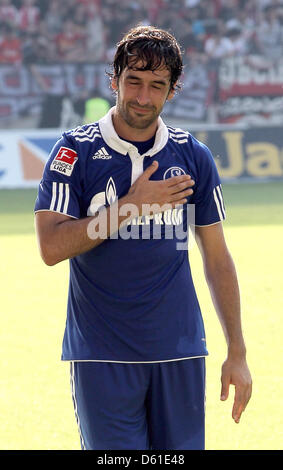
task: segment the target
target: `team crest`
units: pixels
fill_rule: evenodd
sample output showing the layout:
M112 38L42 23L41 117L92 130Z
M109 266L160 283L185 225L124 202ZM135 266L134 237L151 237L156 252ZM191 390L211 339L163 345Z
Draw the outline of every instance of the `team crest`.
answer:
M163 176L163 180L168 179L175 176L185 175L187 173L182 168L175 166L174 167L170 167L170 168L166 170Z
M106 198L109 205L113 204L116 200L117 198L116 187L112 177L110 177L107 183L106 188Z
M88 216L92 216L96 214L97 211L106 206L107 202L110 205L114 203L118 198L116 188L114 181L112 177L110 177L106 185L106 190L102 192L95 194L92 198L87 213Z

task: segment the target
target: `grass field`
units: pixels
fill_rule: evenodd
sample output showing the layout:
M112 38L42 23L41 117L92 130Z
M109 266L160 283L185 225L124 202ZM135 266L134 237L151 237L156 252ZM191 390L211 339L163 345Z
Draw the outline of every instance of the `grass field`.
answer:
M0 449L29 450L53 450L80 449L69 384L69 365L60 361L62 336L65 324L68 277L68 261L53 267L45 266L39 256L33 227L33 207L36 194L35 190L1 190L0 195L0 237L1 317L0 344L1 369L0 380ZM195 283L203 312L210 354L207 360L206 445L207 450L247 450L278 450L283 448L283 411L282 346L283 278L282 271L283 249L283 183L265 183L261 184L223 185L228 218L225 224L226 238L236 264L241 288L243 327L248 350L248 360L253 378L253 396L239 424L235 424L231 417L233 389L227 402L220 402L220 370L226 354L223 336L204 279L200 256L195 244L190 255Z

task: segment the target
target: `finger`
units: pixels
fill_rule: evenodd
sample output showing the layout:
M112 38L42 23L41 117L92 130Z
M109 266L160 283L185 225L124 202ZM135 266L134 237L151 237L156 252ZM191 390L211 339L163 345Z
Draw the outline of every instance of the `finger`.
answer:
M180 176L175 176L170 178L166 180L163 180L167 183L168 187L170 187L183 182L187 182L191 180L191 176L189 175L178 175Z
M145 171L144 171L140 177L140 178L149 179L154 172L158 169L158 165L159 165L157 161L155 159L152 164L147 167Z
M173 208L177 207L177 206L186 204L188 202L186 198L182 198L184 199L180 199L171 203L170 206Z
M236 387L235 397L232 412L232 417L236 423L239 423L241 415L244 410L245 406L245 401L244 394L242 390L240 392Z
M221 394L220 399L223 401L227 400L229 395L229 391L230 381L228 377L222 376L221 381L222 384L221 389Z
M195 184L194 180L190 179L189 181L184 181L186 182L179 183L173 186L170 186L172 193L170 194L173 194L181 192L181 191L190 187L194 185Z
M237 425L240 421L240 420L242 413L244 410L242 406L238 406L238 407L233 408L232 413L232 417Z
M169 202L174 203L172 202L176 203L177 200L187 198L185 197L192 195L193 193L193 191L190 187L189 189L175 193L173 193L170 197L171 201Z
M234 403L232 411L232 416L234 420L238 423L240 419L241 415L245 409L250 399L251 395L251 384L243 389L241 389L237 391L236 387L235 398Z

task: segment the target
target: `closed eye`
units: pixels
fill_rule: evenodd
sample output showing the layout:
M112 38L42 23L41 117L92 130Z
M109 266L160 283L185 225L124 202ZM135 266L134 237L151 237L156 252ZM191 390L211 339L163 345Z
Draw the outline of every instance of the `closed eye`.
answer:
M155 89L161 90L162 88L166 86L166 83L162 81L155 81L151 83L151 87ZM139 78L131 76L129 76L128 75L127 80L130 85L137 85L141 84L141 80Z

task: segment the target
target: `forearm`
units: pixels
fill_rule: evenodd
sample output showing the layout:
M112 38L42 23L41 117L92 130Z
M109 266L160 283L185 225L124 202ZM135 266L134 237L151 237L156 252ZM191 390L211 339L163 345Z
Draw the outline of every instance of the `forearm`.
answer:
M133 212L130 214L125 210L121 210L123 205L126 209L132 203L131 198L127 195L109 207L104 209L93 216L80 219L73 219L67 218L63 220L59 218L58 222L50 225L46 224L44 231L37 229L41 234L40 238L38 235L41 255L47 265L54 265L64 260L69 259L86 252L98 246L107 239L131 218L135 216Z
M213 302L223 330L227 344L229 353L243 356L246 352L242 331L241 320L240 294L236 271L233 260L228 252L222 258L212 265L206 264L205 269L206 279L208 284Z
M236 271L233 261L225 242L222 225L217 224L207 227L197 227L196 232L196 237L203 259L206 278L211 294L214 305L224 332L228 348L228 355L222 367L221 381L222 385L221 392L221 400L227 400L229 393L229 388L232 383L235 387L235 395L232 413L233 419L238 423L251 395L251 376L246 361L246 350L242 333L241 320L240 295Z

